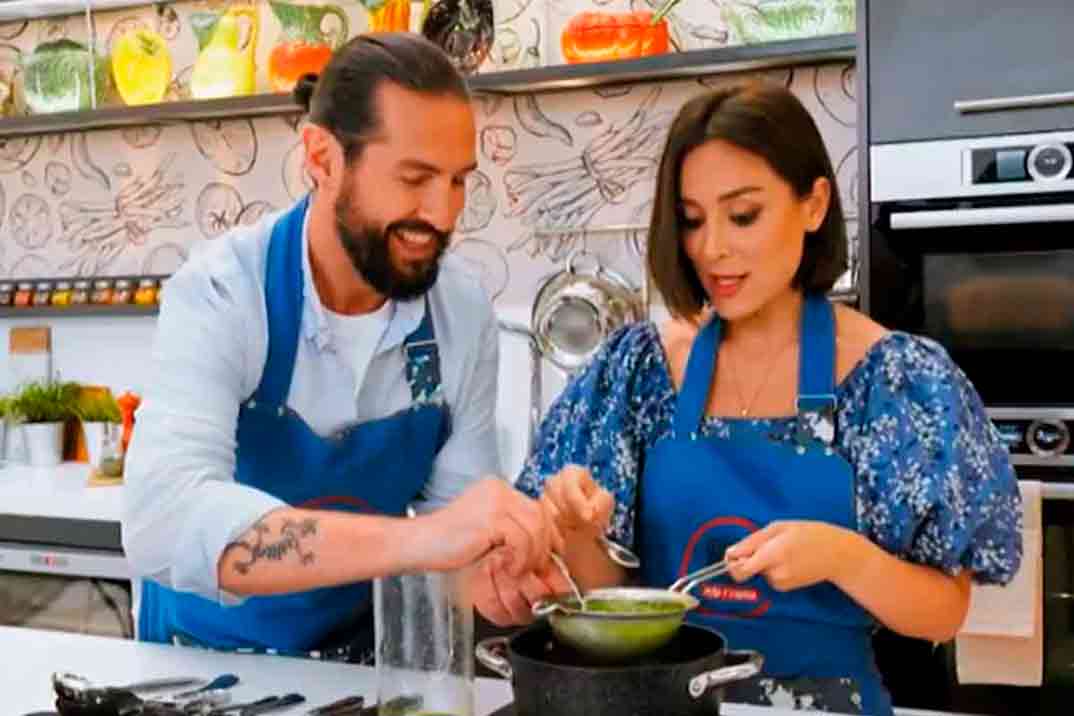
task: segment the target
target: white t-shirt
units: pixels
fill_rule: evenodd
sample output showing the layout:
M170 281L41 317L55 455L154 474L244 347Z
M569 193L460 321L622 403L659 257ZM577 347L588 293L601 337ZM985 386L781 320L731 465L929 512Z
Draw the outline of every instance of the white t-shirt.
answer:
M378 309L370 313L355 315L346 315L337 313L325 308L325 315L337 349L351 367L354 377L354 399L357 400L371 361L390 322L393 312L393 302L388 300Z

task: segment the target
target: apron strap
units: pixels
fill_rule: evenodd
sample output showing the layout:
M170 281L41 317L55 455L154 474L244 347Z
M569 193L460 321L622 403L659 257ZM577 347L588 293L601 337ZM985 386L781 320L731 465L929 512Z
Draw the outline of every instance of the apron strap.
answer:
M255 401L283 407L290 389L298 343L304 297L304 283L302 253L303 246L302 231L309 200L309 194L279 218L273 227L268 250L265 283L265 300L268 319L268 351L260 382L254 394Z
M715 314L699 332L692 345L682 386L678 394L674 423L674 433L677 438L684 438L693 434L699 430L705 411L715 368L715 363L722 332L722 322Z
M834 441L834 414L836 405L835 386L835 325L833 308L825 296L818 294L809 294L804 301L801 334L801 357L799 363L799 394L797 400L797 410L800 427L808 423L813 437L829 445Z
M412 401L417 404L439 402L442 396L439 354L428 296L425 300L424 315L418 327L404 340L403 349L406 355L406 378L411 390Z

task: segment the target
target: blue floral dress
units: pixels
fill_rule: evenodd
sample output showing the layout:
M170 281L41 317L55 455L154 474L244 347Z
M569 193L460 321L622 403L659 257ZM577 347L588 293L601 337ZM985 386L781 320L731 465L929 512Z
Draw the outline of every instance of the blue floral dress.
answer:
M909 562L931 566L953 575L967 568L979 584L1004 584L1018 571L1021 557L1021 508L1017 485L1005 447L970 382L938 343L902 332L892 332L873 345L837 388L836 449L855 471L858 530L885 550ZM619 330L551 406L516 485L531 497L540 494L544 480L569 464L584 465L617 500L611 526L613 539L634 545L635 498L649 448L672 431L675 394L657 327L644 321ZM797 418L735 419L708 417L702 429L706 434L728 436L745 426L764 429L772 440L793 440Z

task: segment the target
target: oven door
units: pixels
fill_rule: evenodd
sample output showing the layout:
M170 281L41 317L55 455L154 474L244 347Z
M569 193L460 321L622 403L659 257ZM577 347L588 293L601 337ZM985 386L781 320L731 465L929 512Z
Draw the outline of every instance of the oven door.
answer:
M893 203L880 205L874 213L870 274L873 318L891 328L928 336L941 343L965 372L988 405L1074 405L1074 380L1068 379L1074 362L1074 195L1050 196L1047 204L1028 198Z

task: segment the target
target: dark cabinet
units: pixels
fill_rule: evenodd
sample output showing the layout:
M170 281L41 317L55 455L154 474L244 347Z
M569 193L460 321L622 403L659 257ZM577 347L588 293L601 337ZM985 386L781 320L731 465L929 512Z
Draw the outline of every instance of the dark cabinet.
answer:
M1044 131L1074 127L1074 1L1065 0L863 0L867 33L867 64L869 107L869 143L873 144ZM1000 109L981 112L959 112L955 103L1000 99Z

